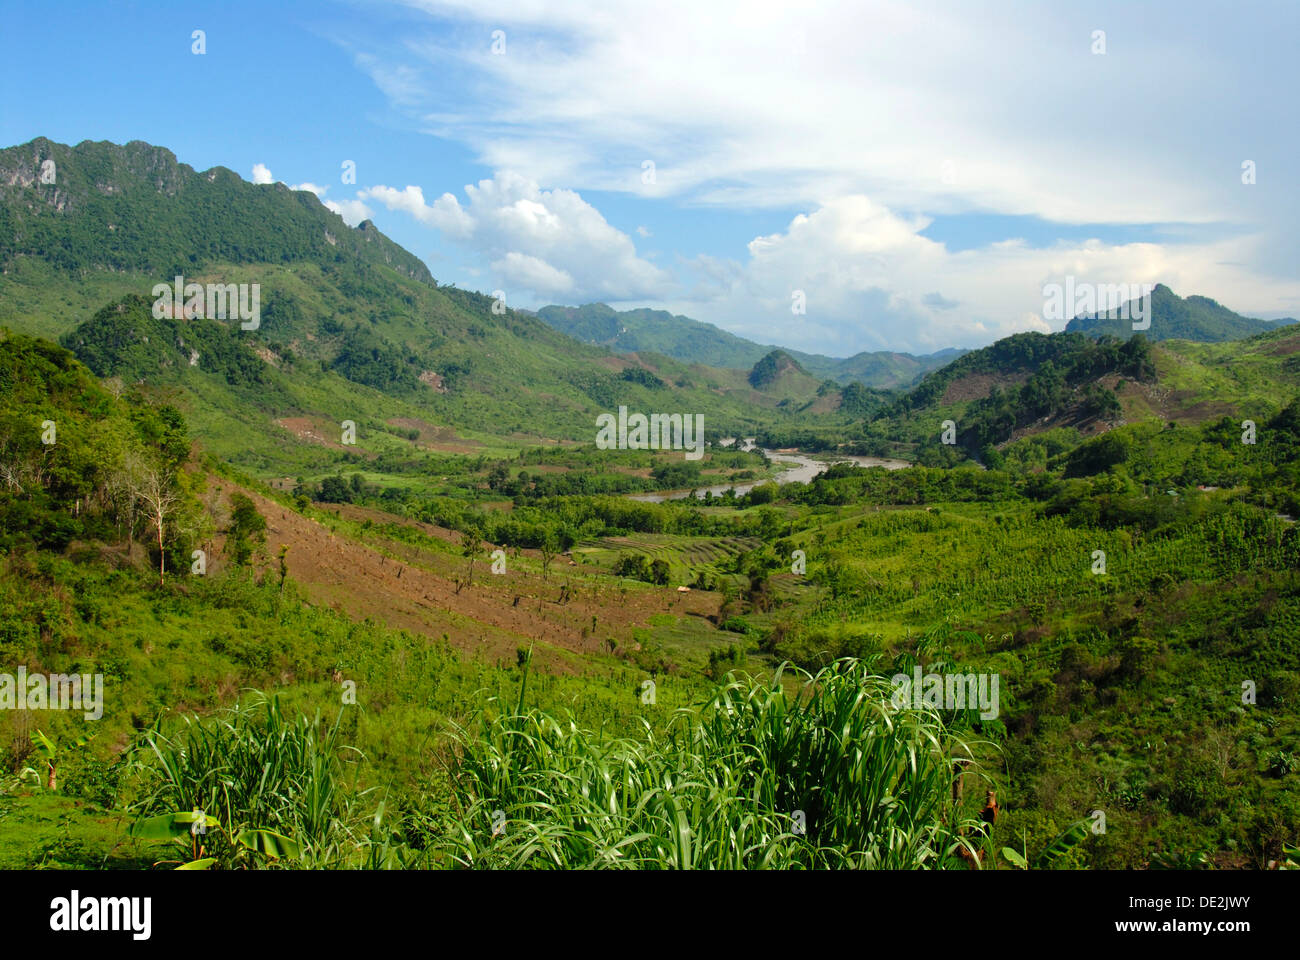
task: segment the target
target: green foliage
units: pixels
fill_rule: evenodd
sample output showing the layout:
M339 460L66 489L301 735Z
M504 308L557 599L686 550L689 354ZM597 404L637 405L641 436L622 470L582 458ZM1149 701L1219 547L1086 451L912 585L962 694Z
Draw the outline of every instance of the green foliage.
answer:
M331 366L347 379L387 392L411 391L417 388L417 377L420 367L419 359L408 351L401 350L390 343L360 329L352 329L346 333Z
M459 736L463 753L455 783L462 814L454 826L454 858L461 865L482 868L785 869L798 868L936 868L954 865L959 831L974 824L949 818L951 757L954 745L935 715L896 710L888 704L888 683L854 661L844 661L816 674L799 676L800 692L788 694L779 673L774 681L733 681L721 687L705 706L678 714L663 737L656 737L648 724L639 738L612 738L536 710L482 718Z
M184 422L175 410L132 393L119 400L103 390L66 349L15 334L0 341L0 466L0 546L7 551L26 548L61 549L77 538L141 533L147 520L140 498L143 471L173 476L190 451ZM194 508L184 488L178 493L184 510ZM175 527L166 533L175 542Z
M787 352L780 350L773 350L754 364L748 376L749 383L757 389L764 389L769 387L781 377L790 372L802 374L806 373L793 358Z
M1163 284L1157 284L1151 293L1148 336L1154 340L1178 339L1202 341L1217 341L1244 338L1274 329L1281 321L1274 323L1241 316L1208 298L1200 296L1179 297ZM1070 319L1065 330L1096 336L1110 335L1125 338L1132 336L1132 319L1120 317L1118 309Z
M199 374L216 378L232 387L267 389L266 365L254 352L247 340L232 335L230 327L214 319L173 317L153 318L151 299L135 294L108 305L61 339L66 346L99 377L117 376L128 382L163 379L174 383L193 367Z
M665 388L664 382L648 370L642 367L630 367L623 370L619 376L620 380L641 385L649 389L660 390Z
M257 544L264 543L267 526L264 518L260 515L251 499L240 493L232 493L231 498L231 517L227 532L226 549L235 563L243 565L248 563Z
M206 855L219 867L265 866L284 861L303 867L344 867L355 853L349 830L356 827L342 791L337 722L327 727L319 717L286 717L277 698L256 697L211 720L187 717L181 729L169 735L157 727L145 733L131 763L142 797L131 807L135 818L131 835L146 839L173 839L200 861Z

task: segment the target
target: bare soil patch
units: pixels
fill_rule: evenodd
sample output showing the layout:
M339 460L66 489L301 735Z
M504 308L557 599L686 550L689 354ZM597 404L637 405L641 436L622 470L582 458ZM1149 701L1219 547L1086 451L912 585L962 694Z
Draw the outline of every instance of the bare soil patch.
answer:
M620 650L633 647L632 631L657 614L712 616L718 610L719 598L706 592L677 593L675 586L624 588L608 579L594 577L595 569L563 555L554 559L548 579L512 560L519 556L541 560L534 550L507 550L507 574L491 574L491 546L485 546L474 566L473 583L457 590L457 580L468 577L467 559L438 545L417 546L383 537L377 529L367 534L365 542L356 541L255 492L244 489L268 523L264 571L277 577L279 548L285 544L288 576L312 603L324 604L356 620L372 618L391 627L433 637L445 635L453 646L487 660L512 662L517 648L535 641L535 661L552 672L579 672L583 667L581 655L607 652L606 637L616 638ZM320 505L324 509L348 519L401 524L442 543L459 545L460 537L453 531L399 517L373 508L350 505ZM220 519L229 516L228 496L236 488L222 478L212 478L223 494L211 498L211 507ZM221 540L215 543L209 569L219 569ZM562 599L567 584L569 599Z

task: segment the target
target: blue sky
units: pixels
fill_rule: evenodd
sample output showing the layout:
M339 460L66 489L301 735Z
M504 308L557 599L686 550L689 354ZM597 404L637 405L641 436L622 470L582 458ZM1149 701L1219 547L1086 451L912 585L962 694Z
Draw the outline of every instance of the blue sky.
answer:
M590 302L668 308L765 342L842 356L863 349L929 350L980 345L1016 331L1060 327L1041 318L1046 282L1165 283L1259 317L1300 316L1300 137L1295 50L1300 4L899 2L553 4L542 0L234 3L61 3L10 7L0 39L0 143L140 139L168 147L199 171L215 165L309 189L353 224L365 217L427 262L440 282L505 293L511 306ZM356 184L340 181L344 161L356 162ZM192 53L192 31L204 30L205 54ZM1256 183L1242 183L1243 162L1254 161ZM790 311L797 290L808 312Z

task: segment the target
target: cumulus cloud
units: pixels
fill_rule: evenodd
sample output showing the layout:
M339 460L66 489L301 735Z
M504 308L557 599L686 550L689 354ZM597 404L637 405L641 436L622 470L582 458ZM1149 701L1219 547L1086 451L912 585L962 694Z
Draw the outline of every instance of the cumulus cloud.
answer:
M784 232L758 237L749 243L747 260L698 257L691 265L697 281L684 298L673 300L668 309L705 319L760 342L777 342L835 355L847 355L863 350L898 349L926 352L951 347L972 347L1024 330L1051 331L1065 325L1045 321L1043 286L1073 276L1077 283L1114 284L1165 283L1182 295L1241 282L1241 263L1256 259L1260 237L1241 236L1200 245L1106 244L1093 240L1036 249L1017 239L956 252L922 234L928 220L899 216L866 196L850 195L793 218ZM1290 282L1256 277L1261 296L1284 298ZM791 310L795 292L802 292L806 313ZM935 278L942 278L944 293L933 292Z
M1290 46L1300 26L1300 6L1257 7L1239 16L1190 16L1173 0L1113 7L1102 25L1083 21L1065 6L994 0L971 7L932 0L809 0L796 6L758 1L610 0L596 8L537 0L400 0L402 29L348 39L358 65L419 130L468 146L485 169L511 172L428 204L419 188L376 188L370 198L410 214L478 255L502 283L528 283L574 302L594 298L665 307L768 341L837 353L898 346L920 349L976 345L1021 329L1044 329L1041 286L1067 275L1100 283L1165 282L1180 294L1205 293L1246 314L1300 313L1300 190L1300 124L1296 124ZM656 222L658 238L689 255L676 288L575 192L616 192L659 204L780 211L784 230L753 239L742 258L696 254L695 237L675 235L671 213ZM1148 242L991 240L955 252L922 234L931 219L953 214L1033 216L1042 224L1097 225L1096 237L1143 236ZM510 37L507 55L492 56L488 37L498 27ZM1105 26L1109 52L1093 56L1091 31ZM1241 184L1244 160L1259 161L1258 184ZM794 289L807 292L808 314L790 314ZM411 7L427 13L428 32L409 18ZM538 182L569 188L541 193Z
M322 186L309 182L290 186L290 189L296 191L304 191L311 192L319 198L323 196L328 190L328 186Z
M252 182L259 185L270 184L275 182L271 172L268 167L261 163L255 163L252 169Z
M327 200L322 202L326 208L340 215L348 225L353 227L373 217L373 211L362 201L357 199L338 202Z
M465 187L465 202L446 192L429 204L419 186L409 185L402 189L379 185L359 191L359 197L407 214L440 232L443 236L482 255L491 265L493 274L505 289L522 289L543 297L565 295L575 299L622 300L666 295L673 287L670 275L637 254L631 237L610 225L598 210L570 189L542 190L535 180L507 171Z

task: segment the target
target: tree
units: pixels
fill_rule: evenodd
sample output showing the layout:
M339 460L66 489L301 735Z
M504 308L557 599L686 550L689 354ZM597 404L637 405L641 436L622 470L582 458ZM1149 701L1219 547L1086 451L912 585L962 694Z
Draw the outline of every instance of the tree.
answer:
M353 491L351 485L340 476L328 476L322 479L320 486L320 498L323 502L342 503L350 503L353 499Z
M138 455L129 455L124 466L127 481L136 499L143 504L156 533L159 552L160 576L160 587L165 583L165 531L167 522L172 518L178 509L181 499L175 484L175 474L171 469L152 460Z
M549 579L549 568L555 556L559 551L559 539L554 530L548 528L541 538L539 549L542 556L542 564L544 579Z
M484 537L484 529L479 519L475 518L466 522L461 534L461 553L468 561L468 573L466 585L472 586L473 572ZM457 594L461 588L458 582Z
M267 525L265 519L260 515L251 499L241 493L233 493L230 498L232 510L226 549L238 565L247 564L253 552L253 542L264 542Z

